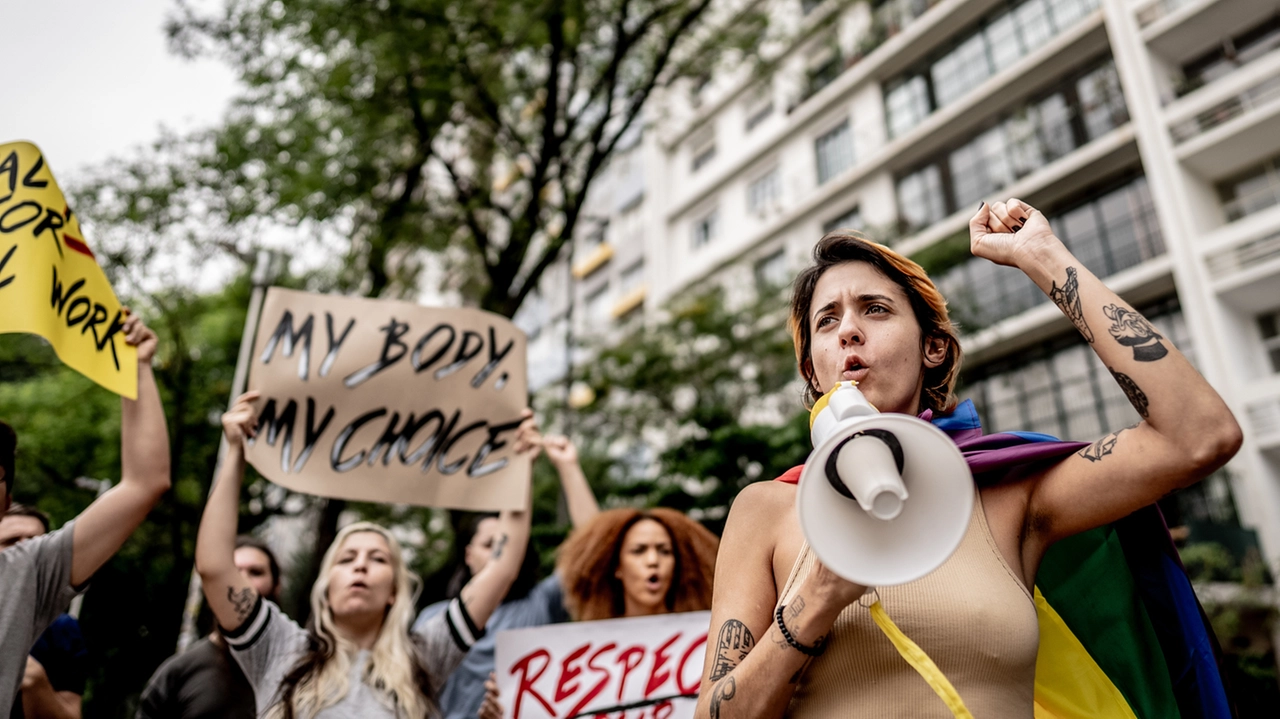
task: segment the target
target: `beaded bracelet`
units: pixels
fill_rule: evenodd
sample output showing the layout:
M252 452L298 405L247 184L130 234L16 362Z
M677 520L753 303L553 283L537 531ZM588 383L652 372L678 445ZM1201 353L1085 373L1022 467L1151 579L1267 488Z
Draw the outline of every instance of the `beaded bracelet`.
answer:
M823 653L826 647L826 637L820 638L812 647L801 644L795 639L786 626L783 619L783 611L786 605L779 605L775 611L775 617L776 623L788 644L792 647L804 654L811 657L818 657Z

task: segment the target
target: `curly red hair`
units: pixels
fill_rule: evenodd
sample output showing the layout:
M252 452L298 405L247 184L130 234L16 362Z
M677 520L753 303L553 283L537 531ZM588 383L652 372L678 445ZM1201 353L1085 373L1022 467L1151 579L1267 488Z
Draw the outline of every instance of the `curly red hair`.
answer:
M641 519L652 519L664 527L672 539L676 563L671 585L666 598L667 610L674 612L705 610L711 606L714 571L719 538L700 524L680 512L664 508L640 509L625 508L604 511L571 535L560 548L556 567L564 587L566 607L575 620L594 620L623 617L625 609L624 596L620 580L615 577L624 538L628 530Z

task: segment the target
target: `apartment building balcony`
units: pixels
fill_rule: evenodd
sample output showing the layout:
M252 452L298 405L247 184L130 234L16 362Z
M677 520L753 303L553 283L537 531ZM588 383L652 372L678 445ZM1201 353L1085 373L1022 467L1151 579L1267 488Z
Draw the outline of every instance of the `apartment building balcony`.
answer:
M1220 228L1204 238L1201 253L1214 289L1226 303L1246 314L1253 314L1274 309L1280 301L1280 197L1276 203Z
M1255 162L1260 158L1280 153L1280 48L1260 59L1180 99L1166 108L1165 114L1176 149L1177 158L1208 181L1217 180Z
M1229 37L1264 20L1280 9L1273 0L1156 0L1137 9L1137 18L1142 29L1142 35L1152 52L1174 65L1179 65L1213 47L1224 37Z

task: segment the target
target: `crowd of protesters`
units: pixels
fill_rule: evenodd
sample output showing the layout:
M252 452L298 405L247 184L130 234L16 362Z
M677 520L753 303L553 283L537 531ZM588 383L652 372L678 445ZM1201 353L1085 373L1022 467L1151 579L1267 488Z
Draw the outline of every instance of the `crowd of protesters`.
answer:
M550 576L540 578L530 543L530 512L525 508L477 518L457 538L461 561L443 600L414 615L421 586L391 530L361 521L343 527L324 555L310 593L310 622L303 628L280 611L281 568L269 546L236 533L246 442L257 433L256 392L243 394L222 418L228 451L211 490L198 533L195 563L216 625L208 636L162 665L145 688L138 717L501 717L504 703L492 679L497 632L554 623L713 610L698 716L816 716L933 714L927 686L900 681L908 673L872 638L866 613L852 610L866 589L836 576L812 556L794 517L795 486L785 481L752 484L731 508L722 548L717 537L680 512L661 508L600 510L569 439L543 436L527 409L515 439L517 462L545 454L559 473L573 527ZM1121 518L1222 465L1240 445L1240 430L1220 398L1171 345L1158 370L1120 344L1090 343L1132 399L1141 394L1143 422L1099 455L1038 466L1018 480L981 488L972 525L974 551L956 556L971 573L941 572L902 587L910 611L898 620L942 636L943 662L970 662L956 687L990 715L1030 716L1037 630L1030 589L1043 551L1059 538ZM134 315L124 325L125 340L138 350L138 399L122 399L120 482L57 530L39 512L12 504L18 434L0 422L0 705L16 717L78 717L87 672L85 642L67 608L170 488L169 441L151 364L157 337ZM817 243L813 263L796 281L791 320L800 370L810 403L842 380L856 380L870 401L885 412L946 414L954 409L960 345L940 293L918 265L883 246L838 233ZM1013 201L982 207L970 225L974 254L1027 272L1086 336L1105 321L1102 306L1123 307L1123 301L1077 263L1035 209ZM957 616L954 597L989 575L979 592L1007 603L1009 611Z

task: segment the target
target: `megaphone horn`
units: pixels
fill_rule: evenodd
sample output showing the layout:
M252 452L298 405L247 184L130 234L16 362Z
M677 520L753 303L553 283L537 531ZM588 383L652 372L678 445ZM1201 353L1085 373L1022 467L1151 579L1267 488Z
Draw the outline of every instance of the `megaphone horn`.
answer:
M867 586L892 586L916 580L940 566L956 550L968 527L973 508L975 490L969 468L958 448L942 431L927 422L908 415L878 413L851 381L841 383L816 403L811 414L811 433L815 448L804 468L798 487L797 507L801 528L811 548L824 565L846 579Z

